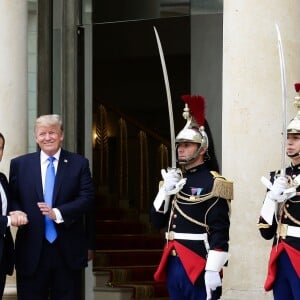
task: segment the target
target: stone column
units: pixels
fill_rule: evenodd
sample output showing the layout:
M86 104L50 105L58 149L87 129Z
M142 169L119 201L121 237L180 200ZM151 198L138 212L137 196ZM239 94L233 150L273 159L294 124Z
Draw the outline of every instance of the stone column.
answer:
M4 152L4 156L0 166L2 172L8 175L10 159L27 151L27 1L11 0L1 0L0 3L0 88L0 130L4 135L6 139L6 143ZM14 299L11 295L15 295L15 277L8 277L4 299Z
M238 298L243 299L270 299L272 294L263 292L263 287L266 276L269 253L271 249L272 241L263 240L260 236L256 225L266 190L260 181L261 176L269 176L269 171L280 168L281 160L282 101L280 68L275 23L279 25L284 49L287 79L288 121L297 114L293 104L293 99L295 95L294 83L300 80L300 62L299 58L300 48L300 8L297 1L293 0L281 1L241 0L226 0L224 4L223 79L223 113L222 118L223 156L222 174L235 181L234 194L235 198L232 203L230 258L229 266L225 269L224 290L224 299Z
M5 135L6 139L4 158L1 164L1 168L7 174L11 158L18 155L26 152L27 148L27 56L27 1L11 0L2 0L0 3L0 41L0 108L1 132Z

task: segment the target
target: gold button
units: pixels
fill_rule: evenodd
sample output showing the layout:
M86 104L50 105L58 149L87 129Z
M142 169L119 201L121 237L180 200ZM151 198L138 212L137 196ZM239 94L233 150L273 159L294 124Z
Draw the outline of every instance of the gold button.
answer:
M176 224L174 224L173 223L172 228L176 228Z

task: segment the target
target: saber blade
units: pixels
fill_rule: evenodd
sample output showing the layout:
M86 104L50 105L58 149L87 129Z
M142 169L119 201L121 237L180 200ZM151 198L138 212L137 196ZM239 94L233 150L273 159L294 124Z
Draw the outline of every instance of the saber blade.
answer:
M277 37L278 41L278 45L280 64L281 76L282 98L282 117L283 121L282 132L282 137L281 168L281 175L284 176L286 175L285 169L286 169L286 152L287 130L287 121L286 104L287 100L286 93L286 79L285 66L283 49L282 45L281 36L278 24L276 24Z
M155 34L159 52L161 63L163 74L165 85L166 92L167 96L168 105L169 119L170 126L171 146L171 166L172 168L176 168L176 156L175 141L175 137L174 122L172 104L170 88L167 70L162 47L158 33L155 26L153 26Z

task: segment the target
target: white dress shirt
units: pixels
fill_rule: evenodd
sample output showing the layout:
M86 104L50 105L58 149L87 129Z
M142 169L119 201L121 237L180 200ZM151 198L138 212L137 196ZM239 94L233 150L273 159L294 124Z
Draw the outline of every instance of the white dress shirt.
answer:
M7 199L6 194L1 183L0 184L0 191L2 203L2 215L5 216L7 215ZM7 216L8 221L7 226L8 228L11 224L11 220L10 216Z

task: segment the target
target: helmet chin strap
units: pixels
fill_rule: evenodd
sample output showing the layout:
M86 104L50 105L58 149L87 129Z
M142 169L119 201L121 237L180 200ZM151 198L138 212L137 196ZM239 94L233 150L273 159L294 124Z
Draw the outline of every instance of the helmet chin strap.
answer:
M177 162L180 164L178 165L187 165L192 163L198 158L200 153L203 149L201 145L200 145L195 153L190 158L183 160L178 160L178 156L177 158Z
M194 157L194 156L190 158L185 160L178 160L179 165L187 165L193 163L196 159L198 157Z
M296 153L292 155L288 155L288 154L286 155L290 158L294 158L300 155L300 152Z

